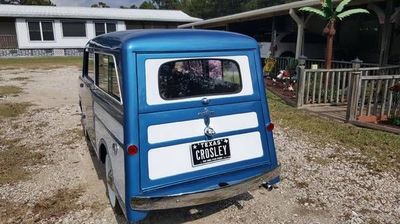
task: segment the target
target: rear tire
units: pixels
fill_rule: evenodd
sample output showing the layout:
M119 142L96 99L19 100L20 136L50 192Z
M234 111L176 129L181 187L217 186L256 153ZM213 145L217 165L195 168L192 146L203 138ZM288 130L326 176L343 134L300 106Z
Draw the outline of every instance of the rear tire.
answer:
M113 189L114 182L113 181L113 174L111 165L111 161L109 156L107 153L105 160L105 171L107 187L107 195L109 199L111 205L114 210L116 206L116 199L117 201L116 194Z

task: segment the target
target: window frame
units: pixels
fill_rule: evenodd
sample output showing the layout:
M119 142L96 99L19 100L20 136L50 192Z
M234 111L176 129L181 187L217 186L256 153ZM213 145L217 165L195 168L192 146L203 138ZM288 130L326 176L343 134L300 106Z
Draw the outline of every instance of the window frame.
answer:
M240 93L243 89L242 74L239 63L236 61L231 59L215 58L189 58L191 59L173 60L164 63L159 66L157 75L158 83L158 93L162 100L169 101L173 101L178 100L195 98L202 97L218 96L223 95L227 95L236 94ZM179 97L173 98L168 98L164 97L161 93L161 86L160 71L162 66L166 64L171 63L190 61L206 61L217 60L221 62L222 77L224 77L224 68L223 64L224 60L232 63L236 66L238 70L239 80L240 81L238 90L234 91L235 92L217 93L213 93L196 95Z
M117 61L114 54L96 51L94 51L95 58L94 62L95 68L95 79L93 83L94 83L95 88L99 90L113 100L121 105L123 105L123 96L121 88L120 80L119 69L118 71ZM99 67L98 59L98 55L101 55L99 54L104 55L111 56L113 59L114 65L114 69L116 73L117 78L118 88L120 95L119 99L107 92L98 86L98 82L99 72L98 65Z
M92 83L96 82L95 81L96 73L96 56L93 50L89 48L85 48L84 51L84 66L82 76L87 79ZM93 54L94 58L93 59L93 73L94 79L93 79L88 75L89 73L89 55L92 54Z
M84 20L61 20L60 23L61 23L61 27L62 37L65 38L86 38L87 36L87 22ZM64 23L83 23L84 27L85 34L83 35L85 36L65 36L64 31Z
M254 65L255 65L253 52L247 51L243 52L235 51L230 52L207 52L200 55L197 53L183 53L171 55L167 54L156 55L150 54L138 55L138 67L139 71L143 71L143 74L138 75L138 81L145 83L145 91L139 92L140 100L143 100L143 103L149 107L164 107L164 105L170 105L185 104L189 105L197 101L201 101L204 97L197 97L175 100L163 100L160 96L158 90L158 68L164 63L170 61L195 58L198 59L204 58L213 59L230 59L235 61L239 64L242 78L242 83L243 87L241 92L235 94L217 95L211 96L206 98L218 102L225 99L235 99L239 97L249 97L252 99L257 99L258 93L258 86L255 75L258 73ZM142 108L142 110L147 110L147 108Z
M30 42L54 42L56 41L54 29L54 20L25 20L28 33L27 31L28 38ZM44 40L43 35L44 37L43 33L42 22L47 22L51 23L52 26L53 40ZM39 28L40 36L41 40L31 40L30 33L29 23L39 23Z

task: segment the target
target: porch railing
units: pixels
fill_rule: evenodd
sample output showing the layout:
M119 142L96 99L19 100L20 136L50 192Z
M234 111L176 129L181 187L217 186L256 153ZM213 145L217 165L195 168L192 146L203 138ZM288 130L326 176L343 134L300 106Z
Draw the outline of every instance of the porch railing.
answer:
M330 66L334 69L337 69L352 68L352 62L346 61L333 60L332 62L332 66ZM321 69L325 68L325 60L321 59L307 59L306 62L306 68L310 68L313 66L311 65L316 65ZM366 67L365 68L378 66L378 64L368 63L363 63L365 62L361 63L361 66L362 68Z
M6 49L11 49L18 48L17 38L16 35L0 35L0 50L1 48Z
M361 65L356 63L349 68L321 69L313 69L307 68L307 63L297 67L296 75L290 76L290 82L296 93L293 98L289 99L282 91L276 91L284 100L298 108L310 106L339 105L347 107L346 111L340 109L340 113L346 112L340 115L342 120L359 126L382 130L400 134L400 127L392 124L391 119L400 117L400 93L398 89L400 88L400 65L394 66L379 67L375 66L369 67L361 67ZM324 111L324 107L317 111Z
M366 76L374 76L385 75L389 75L400 74L400 66L387 66L383 67L372 67L360 68L361 75Z
M392 87L400 84L400 72L395 75L364 76L359 72L353 74L353 84L350 88L351 93L351 97L349 97L349 101L347 115L347 121L367 120L374 122L382 120L386 120L391 117L400 116L400 93L389 90Z
M297 107L301 107L307 105L320 105L324 104L331 105L347 104L348 96L352 94L350 88L352 85L354 74L358 74L362 77L368 77L400 74L400 66L376 67L364 68L356 69L352 68L336 69L305 69L304 66L299 66L299 77L297 89Z
M276 60L275 72L286 69L288 64L292 60L294 60L294 58L286 57L277 57ZM311 69L313 65L317 65L318 69L324 69L325 67L325 60L319 59L306 59L305 68L307 69ZM337 69L352 68L352 62L344 61L339 61L335 60L333 61L332 62L332 67L333 69ZM362 68L377 67L378 65L379 64L367 63L362 63L361 66Z
M334 104L345 103L347 100L348 91L349 91L347 87L351 84L351 75L354 70L346 68L348 69L300 69L300 77L298 86L297 105L299 107L310 104Z

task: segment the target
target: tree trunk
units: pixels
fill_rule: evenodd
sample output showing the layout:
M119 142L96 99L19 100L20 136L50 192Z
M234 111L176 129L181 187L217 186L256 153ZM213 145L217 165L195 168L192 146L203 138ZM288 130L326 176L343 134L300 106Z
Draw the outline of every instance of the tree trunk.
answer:
M332 65L332 61L333 47L333 36L331 35L327 35L327 39L326 52L326 57L325 61L326 69L331 69Z
M330 20L327 25L325 30L326 36L327 34L326 52L325 59L325 63L326 69L331 69L332 65L333 46L333 42L336 31L335 28L335 20Z

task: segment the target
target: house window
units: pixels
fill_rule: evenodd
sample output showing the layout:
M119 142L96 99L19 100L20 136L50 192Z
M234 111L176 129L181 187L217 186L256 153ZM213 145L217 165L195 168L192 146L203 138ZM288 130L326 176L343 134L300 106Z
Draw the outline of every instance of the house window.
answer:
M138 29L143 29L144 27L144 26L143 22L137 21L127 21L126 24L126 28L127 30Z
M43 40L45 41L49 41L54 40L53 25L53 23L51 22L41 22L42 28L42 32Z
M144 28L147 29L163 29L168 28L168 27L167 23L157 22L144 22Z
M119 86L118 75L117 76L116 64L113 56L109 55L101 54L96 54L96 59L98 59L98 62L96 64L96 72L97 70L96 79L96 85L105 92L117 100L120 101L121 97Z
M96 24L95 22L95 30L96 36L101 35L106 33L115 32L116 30L116 24L114 23L97 22Z
M86 37L86 23L81 21L64 21L62 22L63 36L66 37Z
M106 33L105 30L105 28L104 23L95 23L95 28L96 36L101 35Z
M40 22L28 22L29 32L30 40L33 41L40 41L42 40L41 35Z
M116 31L116 24L114 23L106 23L107 31L107 33L114 32Z
M29 23L28 21L29 36L31 41L52 41L54 40L53 23L52 21L30 21Z
M152 22L146 21L148 22L136 21L126 21L126 28L127 30L138 29L173 29L177 28L178 24L178 23L159 22Z

